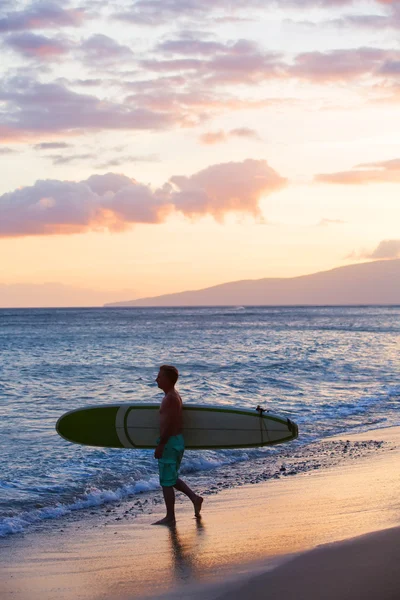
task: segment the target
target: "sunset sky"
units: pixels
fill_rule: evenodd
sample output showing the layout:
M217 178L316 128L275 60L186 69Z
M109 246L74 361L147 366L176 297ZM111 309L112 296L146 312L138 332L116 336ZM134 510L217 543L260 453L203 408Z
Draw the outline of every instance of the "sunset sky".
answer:
M91 305L205 287L234 280L302 275L375 258L400 258L400 0L359 1L341 0L133 0L64 2L3 0L0 5L1 74L0 95L0 306Z

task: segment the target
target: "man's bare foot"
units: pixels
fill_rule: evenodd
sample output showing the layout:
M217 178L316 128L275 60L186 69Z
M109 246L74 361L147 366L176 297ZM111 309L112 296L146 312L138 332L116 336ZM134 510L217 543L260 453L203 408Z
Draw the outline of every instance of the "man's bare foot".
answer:
M196 519L200 517L201 508L202 508L203 499L201 496L197 496L193 503L194 507L195 515Z
M167 517L164 518L156 522L152 523L152 525L158 525L173 526L177 523L176 522L175 518Z

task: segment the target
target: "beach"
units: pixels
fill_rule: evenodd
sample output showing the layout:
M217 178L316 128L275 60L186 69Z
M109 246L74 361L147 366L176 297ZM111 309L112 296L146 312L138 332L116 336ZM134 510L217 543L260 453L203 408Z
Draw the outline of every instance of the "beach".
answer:
M154 527L150 524L164 515L162 504L153 513L130 517L130 500L123 502L112 511L107 506L79 520L66 517L52 528L37 532L33 535L14 535L2 540L0 546L1 570L1 597L5 600L49 600L56 597L65 600L122 600L142 598L185 598L220 599L248 597L263 598L267 588L272 597L284 591L286 598L354 598L356 588L359 598L386 600L398 598L400 593L399 571L394 564L400 541L400 480L399 476L400 426L335 437L349 444L359 441L383 442L376 452L350 458L339 464L223 491L205 498L202 520L195 520L190 502L178 496L176 528ZM147 501L144 493L140 502Z

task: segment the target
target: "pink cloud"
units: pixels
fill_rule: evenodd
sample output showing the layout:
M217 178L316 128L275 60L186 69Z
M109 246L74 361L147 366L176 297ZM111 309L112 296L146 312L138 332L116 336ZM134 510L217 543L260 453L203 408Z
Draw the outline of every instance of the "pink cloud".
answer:
M197 90L214 89L235 84L257 85L261 82L276 79L300 78L315 83L340 80L350 82L368 76L380 79L391 77L395 80L400 70L400 51L366 47L334 50L326 52L308 52L297 55L291 64L283 59L281 54L273 52L266 52L252 41L242 39L225 44L186 38L166 41L156 47L156 52L164 51L161 56L142 61L141 66L147 70L172 76L185 76L185 85L192 84ZM165 48L171 57L165 59Z
M248 159L240 163L233 162L218 164L207 168L189 177L181 176L175 176L170 179L174 189L170 195L175 209L186 215L192 216L204 214L211 214L220 219L227 211L234 211L252 214L256 216L260 215L259 201L261 197L281 189L287 185L287 180L283 178L267 164L266 160L256 160Z
M5 40L5 43L15 51L28 58L39 58L47 60L53 60L70 51L70 44L59 39L51 39L45 36L35 34L28 32L18 33L9 35Z
M215 81L221 82L256 83L274 77L278 77L283 66L280 54L273 52L264 52L259 49L255 43L247 40L239 40L232 45L227 47L224 55L217 55L210 61L209 68L211 72L208 78Z
M367 258L380 259L393 259L400 258L400 240L398 239L396 240L385 240L381 241L377 247Z
M372 183L400 183L400 159L393 159L393 160L370 163L365 163L357 165L353 170L326 174L319 174L314 177L315 181L322 183L328 183L341 184L356 185Z
M5 32L52 28L57 29L61 27L78 27L83 23L85 16L84 10L78 8L64 9L53 2L40 1L28 6L25 10L10 12L7 17L0 18L0 32Z
M211 13L218 13L218 19L222 21L232 21L242 20L242 16L248 19L250 11L259 9L263 11L281 6L280 0L237 0L233 3L229 0L200 1L196 0L138 0L131 3L130 8L116 13L115 18L132 24L154 26L172 22L176 20L186 20L191 19L197 23L209 17ZM350 6L357 0L286 0L285 8L303 9L310 7L333 8ZM378 0L381 4L386 4L388 0Z
M115 69L115 61L132 61L134 55L132 51L128 46L120 44L108 36L101 34L94 34L82 43L80 50L85 62L91 65L92 69L94 65L112 65Z
M381 30L396 30L400 29L400 6L397 0L376 0L378 4L388 7L386 14L376 15L378 14L346 15L339 19L333 21L333 23L342 26L355 27L380 31Z
M227 10L230 14L232 11L232 4L231 0L217 0L202 2L195 0L153 0L139 0L132 3L130 9L116 12L115 18L133 24L154 26L172 22L177 19L193 19L198 21L205 17L211 12ZM265 7L265 0L235 0L235 11L242 10L248 10L252 8L261 8Z
M165 42L162 47L178 48L175 53L188 55L184 57L165 59L156 58L142 61L142 65L145 69L157 72L185 72L188 77L192 76L197 83L202 80L204 84L210 85L210 82L218 84L237 83L257 83L275 77L282 76L286 67L282 61L280 54L273 52L264 52L252 41L242 39L233 43L217 45L218 51L213 52L205 51L200 42L191 40ZM200 58L194 58L192 54L202 54Z
M256 131L252 129L248 128L236 128L226 132L221 130L214 132L208 132L201 135L199 139L203 144L208 145L212 145L223 142L227 141L229 137L236 137L254 139L260 139Z
M0 114L0 140L32 139L51 134L72 134L79 135L85 131L107 129L146 130L157 130L185 124L185 116L179 111L162 112L125 104L122 99L121 103L98 99L95 95L79 94L58 83L41 84L25 77L21 78L16 77L6 82L0 92L0 99L6 106Z
M244 138L256 139L259 140L260 138L257 132L254 130L250 128L242 127L243 128L238 128L232 129L229 133L229 135Z
M212 56L219 52L225 52L225 45L221 43L212 41L196 39L196 38L191 37L177 40L170 40L160 43L157 47L157 51L164 53L191 55L201 55Z
M153 59L143 60L141 64L144 69L156 72L169 72L192 71L200 72L202 68L206 67L206 61L192 58L180 58L178 59L171 59L165 60Z
M79 233L90 230L101 230L108 229L112 231L124 230L132 223L152 223L159 222L159 214L164 207L161 196L156 193L152 193L150 189L123 175L108 174L103 176L93 176L86 180L79 182L48 180L39 180L32 186L16 190L0 197L0 236L5 237L32 235Z
M33 185L0 195L0 237L81 233L92 230L122 231L138 223L162 223L173 210L191 217L208 214L220 219L230 211L259 215L260 211L258 204L262 197L280 189L286 185L286 180L278 175L265 161L248 159L240 163L225 163L214 165L189 177L175 176L161 188L155 190L123 175L111 173L104 175L93 175L86 180L78 182L50 180L39 180Z
M315 81L324 81L341 79L348 81L367 74L377 75L385 62L392 56L399 53L375 48L359 48L357 49L336 50L329 52L311 52L298 55L295 59L294 65L287 70L288 74L293 76Z
M209 145L213 145L217 143L223 142L227 140L227 136L225 132L221 130L219 131L213 132L209 132L205 133L200 136L200 141L204 144Z

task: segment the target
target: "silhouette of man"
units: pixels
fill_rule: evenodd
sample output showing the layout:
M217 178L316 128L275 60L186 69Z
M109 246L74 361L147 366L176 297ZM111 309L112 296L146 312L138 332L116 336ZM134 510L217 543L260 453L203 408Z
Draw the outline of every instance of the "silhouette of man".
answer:
M175 525L175 489L185 494L193 503L195 515L199 519L203 498L192 491L186 483L179 478L179 470L184 451L184 439L182 433L183 426L182 411L182 400L175 387L179 375L178 371L174 366L162 365L156 379L158 386L165 394L160 407L160 435L154 456L158 460L160 483L162 487L166 510L166 517L152 524L157 525Z

